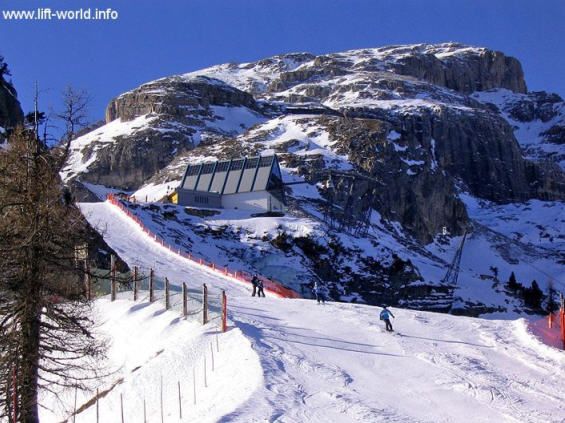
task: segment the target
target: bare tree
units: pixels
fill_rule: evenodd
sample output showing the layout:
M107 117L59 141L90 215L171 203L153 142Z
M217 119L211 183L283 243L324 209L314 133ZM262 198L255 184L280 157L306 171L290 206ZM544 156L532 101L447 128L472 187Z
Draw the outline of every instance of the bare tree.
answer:
M61 170L68 158L70 149L71 142L78 131L87 126L88 122L88 107L91 100L90 97L86 91L78 89L68 86L63 92L63 107L62 111L56 114L56 118L63 122L65 128L64 133L61 139L59 167Z
M46 390L57 395L67 387L86 388L87 379L96 377L96 362L104 356L105 345L93 337L88 303L84 295L80 272L74 249L86 239L86 222L76 206L63 200L62 183L59 176L60 158L39 141L34 132L18 129L12 134L9 148L0 152L0 381L3 393L0 397L0 420L9 416L11 420L29 423L38 422L39 390Z

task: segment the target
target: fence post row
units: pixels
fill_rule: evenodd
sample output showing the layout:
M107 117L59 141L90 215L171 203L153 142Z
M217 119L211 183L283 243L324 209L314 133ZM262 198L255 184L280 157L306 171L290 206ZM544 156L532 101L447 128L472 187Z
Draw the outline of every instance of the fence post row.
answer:
M151 267L150 271L149 284L149 299L150 303L154 302L154 271Z
M111 257L110 271L111 277L111 301L115 301L116 297L117 288L116 285L116 260L115 255L112 254Z
M208 289L206 284L203 284L203 299L202 303L203 309L203 325L206 325L208 321Z

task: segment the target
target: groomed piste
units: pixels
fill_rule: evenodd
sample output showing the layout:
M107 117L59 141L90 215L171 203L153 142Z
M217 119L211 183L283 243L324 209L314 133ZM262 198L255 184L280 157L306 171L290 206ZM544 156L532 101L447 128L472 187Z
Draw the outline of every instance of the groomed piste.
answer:
M110 339L108 366L118 370L112 380L124 379L99 400L101 421L120 421L122 402L125 421L143 421L145 409L147 421L186 422L439 422L561 422L565 417L565 353L543 344L529 331L527 320L489 320L397 309L393 309L395 334L386 333L377 316L381 308L355 304L331 303L319 306L312 300L251 297L249 288L226 275L191 262L159 244L113 205L107 202L80 205L89 221L102 232L109 245L131 265L155 268L158 273L170 275L171 281L183 280L196 285L204 283L227 291L229 300L229 331L218 335L216 325L203 326L180 319L177 313L165 311L157 304L119 300L113 303L104 298L97 300L95 310L101 336ZM73 408L74 392L68 394L59 409L42 411L42 421L60 421L70 415L63 410ZM77 422L95 422L95 409L91 406L77 416ZM183 417L179 418L177 382L181 386ZM205 388L203 377L203 360L206 355L208 376ZM211 372L210 349L215 351L215 370ZM160 410L161 379L163 383L163 417ZM77 401L81 405L89 397L85 395ZM193 400L194 381L196 385L196 405Z

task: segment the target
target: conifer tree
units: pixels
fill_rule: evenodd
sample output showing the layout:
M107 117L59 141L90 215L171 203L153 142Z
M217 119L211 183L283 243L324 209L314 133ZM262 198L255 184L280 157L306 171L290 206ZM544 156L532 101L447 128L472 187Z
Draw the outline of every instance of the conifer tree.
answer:
M35 132L19 128L11 136L9 148L0 151L0 380L2 393L0 397L0 422L16 414L19 422L38 423L39 391L44 390L57 395L64 389L70 387L85 388L85 379L96 376L96 360L103 356L105 349L104 344L94 338L91 332L92 323L87 302L83 293L82 277L75 258L76 246L82 244L86 238L86 222L76 206L63 200L63 189L59 174L61 158L37 139Z
M506 285L509 290L515 291L519 290L522 286L518 283L515 275L514 272L512 272Z

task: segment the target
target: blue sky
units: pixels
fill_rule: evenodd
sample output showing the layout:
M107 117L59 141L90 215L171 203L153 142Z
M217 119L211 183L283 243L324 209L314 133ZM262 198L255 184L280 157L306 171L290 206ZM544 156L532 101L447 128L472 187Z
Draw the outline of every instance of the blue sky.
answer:
M31 110L34 81L39 82L43 109L58 106L59 93L67 84L87 90L92 95L91 114L93 119L102 118L105 106L111 98L142 83L159 77L196 70L213 64L250 61L285 52L308 51L314 53L324 53L349 49L407 43L456 41L500 50L519 59L523 64L529 89L556 92L565 98L565 0L498 0L410 0L162 0L158 2L151 0L0 0L0 10L48 7L54 9L111 8L119 12L118 21L100 22L66 22L48 21L10 22L0 19L0 54L4 55L12 70L14 82L25 110Z

